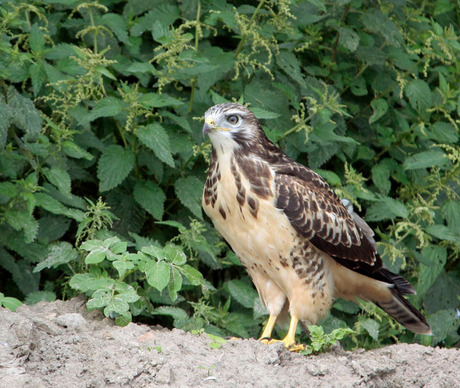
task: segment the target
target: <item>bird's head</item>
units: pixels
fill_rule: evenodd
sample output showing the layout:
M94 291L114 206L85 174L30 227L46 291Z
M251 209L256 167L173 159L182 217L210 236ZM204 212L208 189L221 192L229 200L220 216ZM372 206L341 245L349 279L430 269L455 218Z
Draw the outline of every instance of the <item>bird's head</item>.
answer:
M265 136L263 131L258 121L255 116L249 109L242 105L235 103L224 103L213 106L206 111L205 116L205 123L203 127L203 135L208 134L212 143L215 148L220 148L224 149L242 147L248 147L252 143L260 139L261 136Z

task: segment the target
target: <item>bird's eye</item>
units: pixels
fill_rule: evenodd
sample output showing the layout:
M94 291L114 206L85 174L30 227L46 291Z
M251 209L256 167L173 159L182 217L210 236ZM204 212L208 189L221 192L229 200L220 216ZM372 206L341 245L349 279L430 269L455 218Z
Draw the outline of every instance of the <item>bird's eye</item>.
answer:
M233 125L237 124L239 120L239 117L236 115L229 115L227 118L228 123L229 123Z

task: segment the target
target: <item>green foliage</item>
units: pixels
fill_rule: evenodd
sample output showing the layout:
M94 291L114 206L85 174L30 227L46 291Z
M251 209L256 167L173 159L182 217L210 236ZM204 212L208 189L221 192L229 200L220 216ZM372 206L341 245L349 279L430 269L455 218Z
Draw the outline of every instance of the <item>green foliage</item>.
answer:
M404 330L371 303L335 302L331 316L321 323L330 336L317 332L316 344L330 344L342 328L353 327L355 333L343 338L344 347L373 347L399 341L451 346L460 340L456 309L459 305L460 241L459 45L459 5L447 1L426 2L317 1L295 0L245 2L194 0L85 2L16 0L0 4L0 250L1 303L5 306L71 297L81 292L88 296L88 308L99 308L122 324L138 319L217 335L257 336L266 313L244 269L218 236L201 209L201 194L211 149L201 136L201 116L211 104L234 100L248 104L262 121L268 136L290 156L320 172L343 198L348 198L377 232L378 249L388 267L409 279L419 293L410 300L427 315L435 335L422 338Z
M329 350L333 346L337 345L338 341L349 335L354 334L354 331L348 328L340 328L334 329L331 333L327 334L324 331L323 327L314 325L309 325L308 328L310 334L309 338L311 343L306 345L306 348L302 351L300 353L305 355L309 355L313 353L324 352Z

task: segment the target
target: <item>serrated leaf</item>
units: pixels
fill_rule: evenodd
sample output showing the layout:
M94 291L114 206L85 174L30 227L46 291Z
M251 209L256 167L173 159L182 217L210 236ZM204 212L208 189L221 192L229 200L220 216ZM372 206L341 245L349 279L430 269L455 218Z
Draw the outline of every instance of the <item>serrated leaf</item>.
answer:
M3 96L0 96L0 149L1 151L5 147L7 138L7 134L11 121L12 121L13 113L12 109L5 103Z
M149 148L154 151L155 155L162 161L171 167L175 167L174 160L171 153L170 148L170 144L168 135L164 128L158 123L154 123L148 125L144 127L139 127L137 131L137 136L141 142Z
M373 319L368 318L361 321L360 323L363 329L365 329L374 341L378 341L379 339L379 332L380 326L378 322Z
M111 145L106 148L100 158L98 164L97 175L100 182L99 189L101 192L110 190L116 187L123 182L123 180L127 177L134 166L135 160L135 156L133 152L118 145Z
M451 144L458 142L459 136L454 126L447 122L437 121L430 127L426 131L428 137L433 140L441 144Z
M134 263L130 261L120 260L116 260L112 262L113 267L117 270L120 279L121 278L126 274L126 272L134 268L135 267Z
M113 13L107 13L102 16L101 20L103 24L110 28L120 42L130 45L130 43L127 28L127 19L123 18L121 15Z
M177 99L172 97L165 94L150 93L146 93L141 96L139 103L149 108L156 108L170 106L176 106L181 105L184 103Z
M32 83L34 95L37 96L47 77L46 72L42 64L40 63L34 63L34 64L30 66L29 71Z
M74 219L78 222L81 222L84 218L84 213L80 210L66 207L61 203L55 199L48 195L44 193L38 193L34 194L36 201L37 205L54 214L63 215Z
M13 113L13 121L16 126L25 131L27 140L32 142L36 140L41 132L41 124L42 122L40 112L35 108L34 104L30 99L19 94L13 86L8 87L8 103Z
M67 140L63 142L63 149L65 154L71 157L78 159L82 159L91 160L93 159L93 155L83 149L76 144L72 141Z
M65 195L70 195L71 187L71 180L70 176L67 171L61 168L57 167L53 167L49 168L44 168L42 171L51 184L52 184L61 192Z
M441 207L441 212L443 216L447 221L448 225L454 230L460 230L460 200L446 200Z
M92 291L103 289L111 289L115 283L115 280L105 277L97 277L93 274L89 273L83 274L77 274L72 277L69 284L72 288L79 290L83 292Z
M444 225L440 224L436 224L432 225L429 225L426 229L427 233L428 233L437 238L441 240L445 240L460 243L460 233L458 230L456 231Z
M428 245L427 247L423 248L420 254L420 258L424 261L420 265L420 269L418 277L417 292L419 295L423 296L429 288L433 285L437 278L441 273L447 260L447 251L444 247L438 246Z
M187 258L185 254L182 249L178 246L171 244L169 244L164 247L163 251L168 261L176 265L180 266L185 264L187 260Z
M199 285L203 283L203 276L198 270L191 266L187 264L177 268L184 276L186 276L189 281L192 285Z
M300 86L305 86L306 82L302 73L300 63L293 51L281 50L276 57L276 64L290 77L297 82ZM261 117L256 114L256 117L261 118Z
M248 285L248 284L238 280L233 280L226 283L229 290L230 295L238 302L242 305L247 308L252 308L254 304L254 300L259 296L252 286Z
M78 259L78 252L70 243L62 241L58 241L49 245L47 254L44 260L37 264L33 271L34 273L39 272L46 268L55 268L60 265L75 261Z
M408 99L410 104L415 110L419 111L423 111L432 107L432 100L431 91L429 85L424 81L419 79L415 79L408 84L405 89L405 93Z
M108 251L108 249L104 247L99 247L90 251L88 254L85 259L85 263L88 264L96 264L101 262L106 258Z
M379 221L389 219L393 219L397 217L406 218L410 215L406 207L401 201L391 198L387 197L383 197L369 206L366 213L366 220L371 221Z
M280 115L280 114L266 110L261 108L255 107L251 107L251 110L258 119L275 119L281 116Z
M193 176L189 176L184 178L182 177L176 180L174 187L177 196L183 205L187 207L197 218L202 219L201 202L202 193L203 187L203 183L197 178Z
M377 121L387 112L388 108L388 104L386 100L384 99L377 99L379 100L374 100L371 102L371 106L373 110L373 113L369 119L369 123L371 124Z
M166 200L166 196L160 186L155 183L151 181L145 181L141 182L137 182L134 188L133 194L136 201L149 213L157 220L161 220L163 216L164 210L164 203Z
M339 28L339 45L340 45L352 52L354 52L357 48L359 44L360 40L359 35L353 30L349 28L343 27L344 28Z
M170 280L171 274L170 268L170 264L163 261L154 262L150 260L146 265L144 270L146 274L148 284L155 288L160 292L167 286Z
M372 179L377 188L384 194L388 194L391 188L390 175L390 170L388 166L383 164L377 164L372 167L371 171L372 175Z
M45 44L45 40L44 36L42 32L37 24L33 24L30 30L29 43L31 50L35 52L36 53L41 53L44 49Z
M123 101L117 98L113 97L107 97L98 101L90 113L90 114L80 120L80 122L82 125L90 122L98 118L103 117L109 117L114 116L122 112L125 105Z
M24 234L24 241L27 243L34 241L38 233L38 229L39 225L37 220L33 216L30 212L26 211L21 211L9 210L5 215L6 220L10 226L14 229L18 231L22 230Z
M408 157L404 162L403 165L404 170L411 170L425 168L436 167L445 165L449 161L442 150L437 149L435 150L430 150L421 152Z

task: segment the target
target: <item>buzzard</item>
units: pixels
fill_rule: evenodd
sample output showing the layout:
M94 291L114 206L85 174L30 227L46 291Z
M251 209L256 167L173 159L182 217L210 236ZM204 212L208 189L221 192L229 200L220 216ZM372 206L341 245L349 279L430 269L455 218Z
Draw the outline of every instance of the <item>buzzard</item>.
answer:
M298 350L295 340L296 329L299 321L305 324L315 324L327 315L335 298L339 297L353 301L359 298L372 301L408 329L416 333L430 334L431 330L424 316L404 298L403 294L415 294L413 287L404 278L385 269L377 251L372 229L342 201L318 174L288 157L268 139L254 114L248 108L236 103L225 103L213 106L206 111L203 134L208 134L212 144L212 155L203 194L202 205L218 232L228 243L247 270L270 317L260 337L266 343L274 342L270 339L276 320L284 309L288 309L291 318L288 333L282 341L289 350Z

